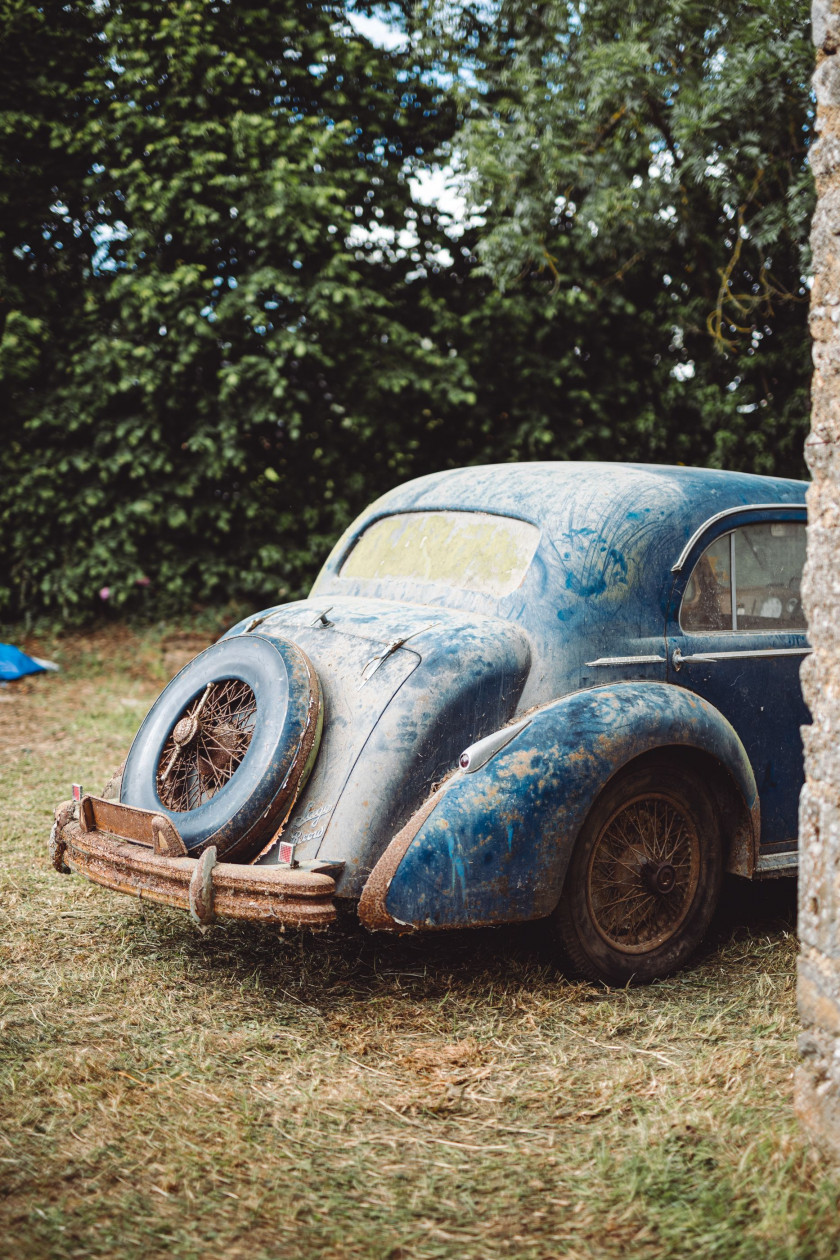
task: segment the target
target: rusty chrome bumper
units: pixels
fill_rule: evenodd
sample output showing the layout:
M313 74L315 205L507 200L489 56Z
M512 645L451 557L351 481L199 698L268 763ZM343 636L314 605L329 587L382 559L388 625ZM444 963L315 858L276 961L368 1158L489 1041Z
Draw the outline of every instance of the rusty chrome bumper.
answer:
M337 919L333 898L336 880L324 873L274 866L252 866L215 861L215 849L207 849L198 859L185 856L167 856L151 847L90 826L89 818L80 822L78 808L72 802L58 808L50 840L51 862L59 872L74 871L105 887L144 899L189 910L196 922L206 925L221 917L301 927L325 927Z

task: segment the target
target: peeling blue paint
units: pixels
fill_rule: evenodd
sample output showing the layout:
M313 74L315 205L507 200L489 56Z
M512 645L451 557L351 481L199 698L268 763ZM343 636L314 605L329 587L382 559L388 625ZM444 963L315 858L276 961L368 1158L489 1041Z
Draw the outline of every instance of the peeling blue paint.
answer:
M549 914L557 903L573 845L587 813L608 780L633 758L659 748L683 747L702 751L731 775L749 811L755 807L757 796L755 778L746 753L734 729L712 706L687 692L661 683L611 685L567 696L534 715L530 724L480 770L451 778L435 808L415 836L395 874L385 903L389 913L403 924L460 927L481 923L535 919ZM527 844L513 845L514 834L527 837Z
M566 575L565 584L566 589L573 592L578 598L590 598L603 594L607 587L606 578L602 575L586 585L576 573L570 572Z

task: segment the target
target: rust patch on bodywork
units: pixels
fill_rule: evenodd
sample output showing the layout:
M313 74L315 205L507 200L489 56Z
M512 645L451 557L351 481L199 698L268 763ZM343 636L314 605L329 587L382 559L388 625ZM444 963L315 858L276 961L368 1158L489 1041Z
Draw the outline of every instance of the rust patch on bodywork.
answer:
M391 881L411 842L436 805L442 793L442 784L424 803L393 838L372 871L363 889L358 906L359 920L371 930L390 931L410 931L412 926L403 924L393 918L387 910L385 904Z
M192 897L199 922L208 922L208 916L277 923L292 926L323 927L337 918L333 900L335 880L326 874L270 866L260 867L221 862L212 866L206 850L199 896ZM51 848L64 866L107 888L187 910L191 908L191 888L202 859L163 856L147 846L117 838L97 829L84 829L80 821L68 816L66 805L58 811Z
M54 820L49 839L49 855L51 864L59 874L70 874L71 872L65 861L66 845L63 834L63 830L72 820L78 816L78 805L73 799L61 804L55 811Z
M454 775L423 819L417 813L408 826L412 834L394 839L368 882L375 887L381 874L384 885L363 922L390 931L442 929L545 917L557 906L573 847L591 807L609 780L638 758L668 748L673 756L697 760L731 836L743 828L747 837L758 820L755 778L735 730L705 701L662 683L619 683L562 698L532 715L530 724L479 769Z
M726 820L731 820L732 831L726 856L726 869L728 873L752 879L755 873L761 825L760 801L757 795L750 806L746 804L734 789L730 794L735 804L725 803L722 807L722 817Z

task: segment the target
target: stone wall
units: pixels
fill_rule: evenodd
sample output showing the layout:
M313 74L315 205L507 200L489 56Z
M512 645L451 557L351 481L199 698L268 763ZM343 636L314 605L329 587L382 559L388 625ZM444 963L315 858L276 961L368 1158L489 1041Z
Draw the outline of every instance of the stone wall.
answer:
M840 228L840 0L814 0L811 14L818 61L814 77L819 138L810 155L819 197L811 234L815 278L811 298L814 368L812 426L805 453L814 480L809 492L808 554L803 593L814 651L802 668L803 688L815 722L805 733L806 781L800 804L799 965L798 999L803 1028L800 1043L802 1062L797 1074L796 1105L802 1120L824 1152L840 1163L840 530Z

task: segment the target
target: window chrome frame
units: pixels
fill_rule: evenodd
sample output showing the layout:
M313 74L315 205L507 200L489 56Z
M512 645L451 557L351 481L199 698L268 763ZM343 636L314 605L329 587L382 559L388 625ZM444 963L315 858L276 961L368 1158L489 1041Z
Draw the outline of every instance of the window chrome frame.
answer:
M671 573L680 573L683 569L692 550L710 528L727 518L745 513L762 512L789 512L807 513L806 504L765 503L765 504L742 505L726 509L709 518L696 530L685 545L678 559L671 567Z

